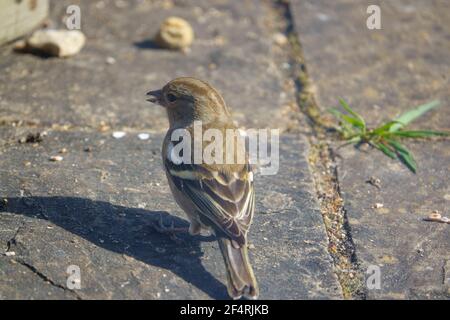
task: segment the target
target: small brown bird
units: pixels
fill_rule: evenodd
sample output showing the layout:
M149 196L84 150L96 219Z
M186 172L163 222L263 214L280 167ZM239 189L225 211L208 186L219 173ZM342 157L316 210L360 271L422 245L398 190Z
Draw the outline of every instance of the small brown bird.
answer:
M167 110L170 126L163 143L162 154L164 166L171 190L177 203L186 213L190 221L189 234L194 235L200 233L201 229L209 229L216 235L225 263L228 282L227 287L229 295L234 299L238 299L243 296L255 300L260 292L248 257L247 246L247 234L252 221L255 205L255 200L253 184L253 174L246 156L245 163L197 163L193 160L186 163L174 158L172 151L176 146L176 142L172 141L172 133L177 129L185 129L194 137L194 122L201 121L202 130L213 129L220 131L225 138L227 129L236 130L223 98L212 86L200 80L188 77L173 79L160 90L151 91L147 93L148 101L161 105ZM227 152L238 152L237 148L232 151L223 147L223 159L226 159Z

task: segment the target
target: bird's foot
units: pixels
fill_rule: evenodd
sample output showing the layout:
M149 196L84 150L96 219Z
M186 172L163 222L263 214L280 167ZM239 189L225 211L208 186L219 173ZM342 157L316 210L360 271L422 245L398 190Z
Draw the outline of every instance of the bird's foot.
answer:
M169 226L164 225L164 224L162 216L161 214L160 217L158 221L158 223L154 223L154 227L156 231L160 233L169 235L170 239L178 243L181 243L182 241L181 239L177 237L177 234L182 233L187 233L189 229L185 227L175 227L174 224L173 219L171 222Z

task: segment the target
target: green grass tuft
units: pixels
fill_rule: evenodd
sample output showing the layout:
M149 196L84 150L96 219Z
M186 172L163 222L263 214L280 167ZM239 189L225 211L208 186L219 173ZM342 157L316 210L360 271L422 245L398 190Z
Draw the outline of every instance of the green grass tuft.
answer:
M372 129L367 128L366 123L362 116L355 112L343 99L339 99L340 103L346 114L337 108L328 109L339 121L339 124L335 127L347 144L367 143L379 150L392 159L398 159L413 172L416 173L417 169L417 165L412 154L401 142L402 139L407 139L428 138L438 136L449 136L450 132L426 130L404 130L407 125L424 114L428 111L439 106L439 101L435 100L408 111L397 118Z

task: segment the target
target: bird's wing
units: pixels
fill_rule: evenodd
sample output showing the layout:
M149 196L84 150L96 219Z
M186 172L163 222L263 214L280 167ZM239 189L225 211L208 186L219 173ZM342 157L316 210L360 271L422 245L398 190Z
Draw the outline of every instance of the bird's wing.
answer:
M164 161L166 169L169 173L169 177L177 188L192 201L202 218L206 218L208 226L212 224L216 231L222 232L240 245L244 245L246 241L246 235L252 219L255 205L255 201L253 183L253 174L250 169L250 165L246 165L238 166L239 170L227 173L213 170L202 165L190 164L175 164L166 158Z

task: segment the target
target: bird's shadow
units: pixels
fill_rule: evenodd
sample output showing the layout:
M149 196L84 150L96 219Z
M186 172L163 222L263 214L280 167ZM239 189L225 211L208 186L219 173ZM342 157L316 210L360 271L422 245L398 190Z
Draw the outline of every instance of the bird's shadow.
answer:
M150 50L164 50L164 48L163 48L157 44L154 40L150 39L145 39L145 40L134 42L134 46L139 49Z
M169 235L157 231L155 225L159 224L161 217L165 225L169 225L173 222L176 227L188 227L188 222L162 211L152 211L136 208L129 208L111 204L107 202L75 197L35 197L30 197L16 197L6 198L5 204L0 207L0 212L9 212L35 218L48 220L70 232L84 238L94 244L105 249L130 256L145 263L172 271L176 275L200 289L214 299L228 299L225 286L205 269L201 261L202 252L199 244L203 241L214 241L215 237L193 236L186 234L181 235L181 243L171 239Z

